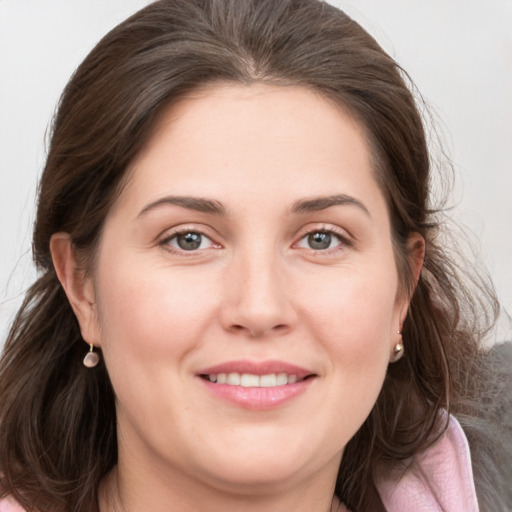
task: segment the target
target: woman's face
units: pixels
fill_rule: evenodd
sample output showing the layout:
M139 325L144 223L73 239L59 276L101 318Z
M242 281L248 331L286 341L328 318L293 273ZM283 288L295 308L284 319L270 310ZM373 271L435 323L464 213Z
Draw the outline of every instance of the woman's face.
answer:
M130 179L106 220L93 275L85 288L90 310L80 317L84 339L100 346L117 398L120 468L136 465L137 473L152 472L172 482L201 482L224 490L293 485L311 478L334 478L345 446L371 411L382 385L392 348L400 339L398 333L408 303L400 296L386 203L373 175L367 143L354 119L308 89L289 87L217 85L184 99L163 115L152 138L130 167Z

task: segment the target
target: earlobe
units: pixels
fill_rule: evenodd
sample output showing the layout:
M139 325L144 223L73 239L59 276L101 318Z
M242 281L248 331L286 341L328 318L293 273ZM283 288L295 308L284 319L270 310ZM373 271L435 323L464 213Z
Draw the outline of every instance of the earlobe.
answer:
M85 273L78 263L76 254L69 233L56 233L51 237L50 244L50 249L55 270L58 278L66 294L72 308L79 323L82 335L85 341L96 346L100 346L93 284L92 279L86 276Z

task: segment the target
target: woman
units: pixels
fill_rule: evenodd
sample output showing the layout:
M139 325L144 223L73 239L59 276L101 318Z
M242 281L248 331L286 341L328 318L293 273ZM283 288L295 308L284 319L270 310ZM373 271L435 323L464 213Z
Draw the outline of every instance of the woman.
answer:
M478 346L494 307L492 294L481 284L479 301L463 285L438 236L439 222L429 203L430 163L422 122L403 72L361 27L333 7L316 1L167 0L151 4L108 34L80 66L62 95L40 188L33 252L42 275L29 292L6 343L1 370L1 484L4 510L114 511L161 510L369 511L388 510L478 510L476 492L483 510L505 510L510 496L506 475L471 465L468 449L496 465L507 450L505 433L494 425L500 408L478 402L500 379L482 385L489 374L489 362Z

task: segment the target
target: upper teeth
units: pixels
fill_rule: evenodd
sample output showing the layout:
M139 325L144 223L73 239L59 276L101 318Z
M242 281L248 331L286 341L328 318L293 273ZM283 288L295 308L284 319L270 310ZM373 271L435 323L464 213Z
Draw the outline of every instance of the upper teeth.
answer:
M237 386L248 387L269 387L280 386L297 382L297 376L284 373L275 374L259 375L244 373L243 374L237 373L220 373L218 374L212 374L208 375L208 379L212 382Z

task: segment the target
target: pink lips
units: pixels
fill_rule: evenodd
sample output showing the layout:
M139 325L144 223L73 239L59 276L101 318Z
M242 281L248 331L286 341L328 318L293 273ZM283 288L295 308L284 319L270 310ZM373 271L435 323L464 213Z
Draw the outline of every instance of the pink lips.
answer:
M232 361L224 363L204 369L198 372L198 375L206 375L224 373L245 373L259 375L274 374L283 373L296 375L298 379L302 379L309 375L313 375L315 373L308 370L282 361L272 360L259 362L255 361L241 360L239 361Z
M226 400L239 407L247 409L260 410L272 409L288 403L306 391L314 380L315 374L309 370L285 362L272 360L260 362L241 360L224 363L203 369L196 374L212 394L219 398ZM205 376L232 373L257 375L284 374L297 376L297 382L292 384L278 385L271 387L248 387L210 382Z

